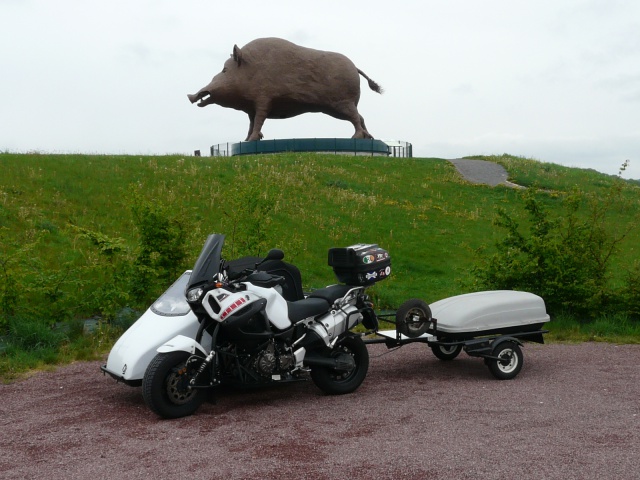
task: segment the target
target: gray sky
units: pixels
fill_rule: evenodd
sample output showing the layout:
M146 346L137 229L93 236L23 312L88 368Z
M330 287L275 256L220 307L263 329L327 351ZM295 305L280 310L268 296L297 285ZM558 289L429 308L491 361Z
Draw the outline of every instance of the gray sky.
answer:
M623 0L428 0L362 1L240 0L223 2L206 0L0 0L0 151L150 154L208 152L209 145L244 140L249 125L245 113L216 106L200 108L190 104L185 95L196 92L220 71L234 44L241 46L258 37L279 36L309 48L341 52L386 89L383 96L370 91L363 79L359 108L375 138L412 142L415 156L452 158L475 154L512 154L615 174L627 158L631 163L624 178L640 178L640 2ZM267 120L262 130L266 138L351 137L352 125L317 113L284 120Z

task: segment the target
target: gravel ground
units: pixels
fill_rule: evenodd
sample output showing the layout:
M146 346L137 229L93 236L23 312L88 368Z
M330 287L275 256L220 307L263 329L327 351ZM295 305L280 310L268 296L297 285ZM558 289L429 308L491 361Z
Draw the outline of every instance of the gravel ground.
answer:
M139 389L119 384L99 372L100 362L78 363L50 372L40 372L24 381L0 386L0 479L218 478L233 479L527 479L640 479L640 346L588 343L575 345L525 345L525 366L516 380L495 381L481 360L463 354L452 362L440 362L424 344L411 344L390 352L384 345L369 345L372 358L368 377L357 392L343 396L325 396L310 381L261 390L219 392L217 403L207 402L194 416L170 421L159 419L146 408Z

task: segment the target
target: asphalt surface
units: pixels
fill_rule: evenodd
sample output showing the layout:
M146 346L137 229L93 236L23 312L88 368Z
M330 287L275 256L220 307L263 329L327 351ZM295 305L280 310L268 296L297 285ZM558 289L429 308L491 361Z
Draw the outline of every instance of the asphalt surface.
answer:
M311 381L253 391L226 390L217 395L217 403L207 402L194 416L170 421L159 419L146 408L139 388L128 387L100 374L98 362L78 363L49 372L40 372L21 382L0 386L0 479L158 479L162 478L293 479L640 479L640 345L582 344L525 345L525 366L515 380L495 381L481 360L463 354L451 362L438 361L424 344L411 344L390 352L384 345L368 346L372 357L368 377L353 395L324 396Z
M468 181L474 183L484 184L492 186L503 185L511 187L518 188L519 186L508 181L508 174L505 168L496 163L482 160L458 159L453 159L449 160L456 168L461 175Z

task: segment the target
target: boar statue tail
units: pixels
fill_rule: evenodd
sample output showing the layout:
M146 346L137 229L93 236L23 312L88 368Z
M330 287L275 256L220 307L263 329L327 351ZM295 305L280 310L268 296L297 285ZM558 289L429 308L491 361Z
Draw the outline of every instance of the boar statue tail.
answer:
M357 69L358 73L364 77L368 82L369 87L374 91L381 94L383 93L383 91L382 87L370 78L362 71L359 69Z

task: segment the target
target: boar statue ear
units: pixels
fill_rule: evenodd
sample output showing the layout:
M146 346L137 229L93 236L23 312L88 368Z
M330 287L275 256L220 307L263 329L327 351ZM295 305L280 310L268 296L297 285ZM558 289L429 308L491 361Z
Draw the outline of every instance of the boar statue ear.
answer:
M242 55L241 51L236 44L235 46L234 44L233 51L233 60L237 62L238 66L240 66L242 62Z

